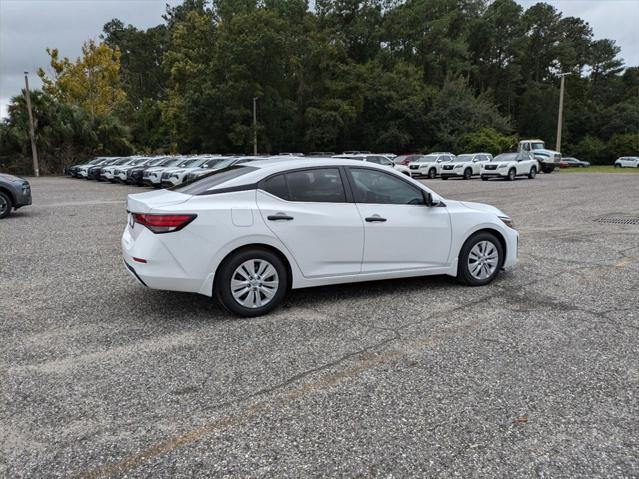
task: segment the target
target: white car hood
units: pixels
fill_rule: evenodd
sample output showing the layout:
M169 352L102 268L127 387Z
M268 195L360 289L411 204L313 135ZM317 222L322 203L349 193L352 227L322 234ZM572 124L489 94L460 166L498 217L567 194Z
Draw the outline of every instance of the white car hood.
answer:
M464 201L457 201L458 204L467 208L474 210L488 213L492 213L498 216L507 216L502 211L497 208L493 206L481 203L470 202Z

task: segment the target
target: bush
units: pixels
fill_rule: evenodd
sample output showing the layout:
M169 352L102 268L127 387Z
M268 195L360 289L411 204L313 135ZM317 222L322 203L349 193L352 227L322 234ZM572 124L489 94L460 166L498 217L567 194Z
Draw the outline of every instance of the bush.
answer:
M623 133L619 134L616 134L612 136L608 143L608 150L612 161L621 156L635 156L639 155L639 133Z
M488 152L496 156L498 154L509 150L512 145L517 143L516 137L501 134L492 128L482 128L481 130L463 135L457 143L456 148L457 153Z
M571 153L563 153L563 156L574 156L583 161L588 161L593 164L608 164L610 161L610 153L604 142L597 138L590 136L586 136L577 144L570 148L565 150Z

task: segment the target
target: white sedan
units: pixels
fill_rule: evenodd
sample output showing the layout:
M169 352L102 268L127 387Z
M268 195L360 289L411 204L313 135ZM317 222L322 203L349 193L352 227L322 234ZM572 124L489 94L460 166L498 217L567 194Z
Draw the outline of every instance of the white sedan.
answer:
M619 157L614 163L615 168L630 167L639 168L639 157Z
M519 176L523 176L533 180L536 176L539 163L532 154L524 151L519 153L503 153L495 157L492 161L481 163L480 178L485 181L491 178L501 178L511 181Z
M285 161L269 160L236 165L213 172L198 181L170 190L129 195L127 202L129 217L122 239L122 252L127 269L140 283L154 289L193 292L216 297L227 310L242 316L255 316L269 312L281 302L288 289L404 277L445 274L456 277L464 284L478 286L490 283L502 268L516 264L518 236L510 218L496 208L488 205L444 199L420 183L392 169L366 162L338 159L305 159Z

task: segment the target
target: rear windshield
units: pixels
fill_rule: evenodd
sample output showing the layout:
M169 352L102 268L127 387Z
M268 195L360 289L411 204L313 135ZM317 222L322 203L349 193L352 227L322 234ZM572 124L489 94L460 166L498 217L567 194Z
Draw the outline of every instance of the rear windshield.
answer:
M212 188L220 185L230 180L244 175L257 170L257 168L239 164L225 168L214 170L208 174L171 189L180 193L191 195L197 195L204 194Z

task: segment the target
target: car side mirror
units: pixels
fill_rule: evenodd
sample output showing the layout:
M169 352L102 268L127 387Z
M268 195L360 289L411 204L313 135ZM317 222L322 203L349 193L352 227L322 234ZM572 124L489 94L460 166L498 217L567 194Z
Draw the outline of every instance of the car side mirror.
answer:
M428 207L436 206L439 202L434 200L431 193L427 192L423 192L423 195L424 205Z

